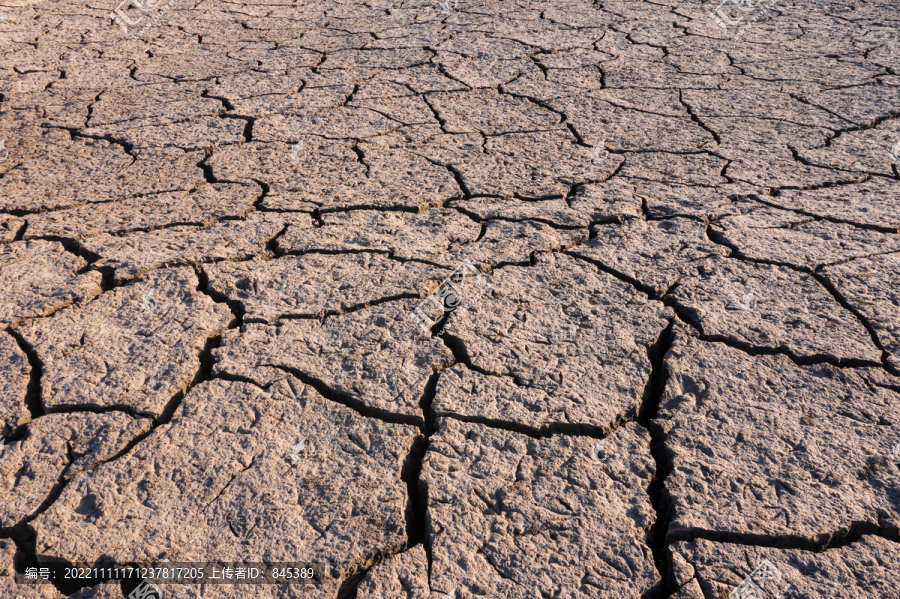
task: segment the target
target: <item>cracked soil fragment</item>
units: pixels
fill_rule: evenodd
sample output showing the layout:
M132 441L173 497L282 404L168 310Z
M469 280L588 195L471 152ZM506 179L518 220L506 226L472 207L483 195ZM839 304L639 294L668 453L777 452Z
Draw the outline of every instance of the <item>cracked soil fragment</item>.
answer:
M427 534L432 556L430 581L433 588L446 592L459 588L458 596L528 597L554 590L570 597L635 597L647 592L660 581L648 543L648 531L655 518L646 492L655 468L649 453L649 434L639 426L629 422L605 439L607 459L598 463L591 455L596 439L560 436L537 439L480 425L440 419L423 464L422 485L428 496Z
M161 427L125 456L73 478L58 501L33 521L40 557L61 556L92 563L103 554L119 563L131 561L203 561L302 561L326 563L322 586L314 589L315 598L335 593L344 575L355 565L364 565L377 552L395 552L405 545L406 484L399 478L404 461L418 435L415 428L361 417L348 409L327 401L298 380L284 380L267 392L247 383L216 380L201 384L187 395L170 423Z
M828 365L798 366L784 356L752 356L718 343L705 343L688 334L685 325L679 325L674 344L664 360L668 378L655 425L665 434L666 458L674 467L665 481L665 498L673 515L668 534L672 540L694 532L748 540L786 538L812 549L833 537L860 529L870 533L896 530L900 517L895 488L900 484L900 473L891 462L890 451L900 433L900 400L895 392L872 386L851 370Z
M419 300L403 300L376 305L343 315L326 317L324 322L312 319L281 320L271 324L248 324L223 334L222 347L212 351L216 361L212 373L239 376L267 386L289 373L304 377L322 391L366 414L390 418L399 416L406 422L422 424L422 411L419 405L431 374L452 364L452 353L436 338L428 337L411 317Z
M540 254L535 267L508 267L495 271L489 280L492 289L469 308L459 308L445 334L458 355L465 356L466 362L441 375L433 407L439 413L509 422L531 429L582 429L608 432L618 421L635 415L644 398L651 373L650 350L672 316L668 308L648 301L647 297L587 262L556 254Z
M199 356L209 338L221 332L234 318L225 305L215 303L197 290L198 280L191 269L183 268L153 271L141 279L106 293L85 306L67 308L46 319L33 321L20 327L21 335L42 363L41 403L46 411L74 406L97 408L120 407L159 417L176 393L183 390L194 379L200 364Z

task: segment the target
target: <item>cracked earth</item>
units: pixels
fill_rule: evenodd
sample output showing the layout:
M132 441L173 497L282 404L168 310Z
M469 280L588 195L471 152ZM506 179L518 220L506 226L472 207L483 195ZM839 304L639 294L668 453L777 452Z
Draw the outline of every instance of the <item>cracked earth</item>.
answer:
M833 3L721 4L752 25L738 37L710 16L719 4L692 0L447 0L188 0L124 7L135 27L112 22L113 0L0 0L0 430L0 596L29 599L124 598L134 585L22 585L13 580L26 562L316 562L324 565L320 585L197 585L165 591L177 597L303 599L635 598L722 599L765 559L782 574L785 598L900 598L900 470L891 452L900 440L900 23L894 0ZM486 288L464 287L465 305L427 331L414 320L417 309L461 263L476 268Z

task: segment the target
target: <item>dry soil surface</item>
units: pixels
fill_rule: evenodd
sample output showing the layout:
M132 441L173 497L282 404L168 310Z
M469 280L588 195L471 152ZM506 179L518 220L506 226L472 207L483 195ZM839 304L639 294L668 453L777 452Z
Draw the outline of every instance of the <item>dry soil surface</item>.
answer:
M0 598L143 598L138 582L68 585L15 581L29 563L312 562L319 566L318 583L168 585L166 599L543 599L900 598L900 142L900 17L895 0L792 2L785 0L125 0L0 0Z

